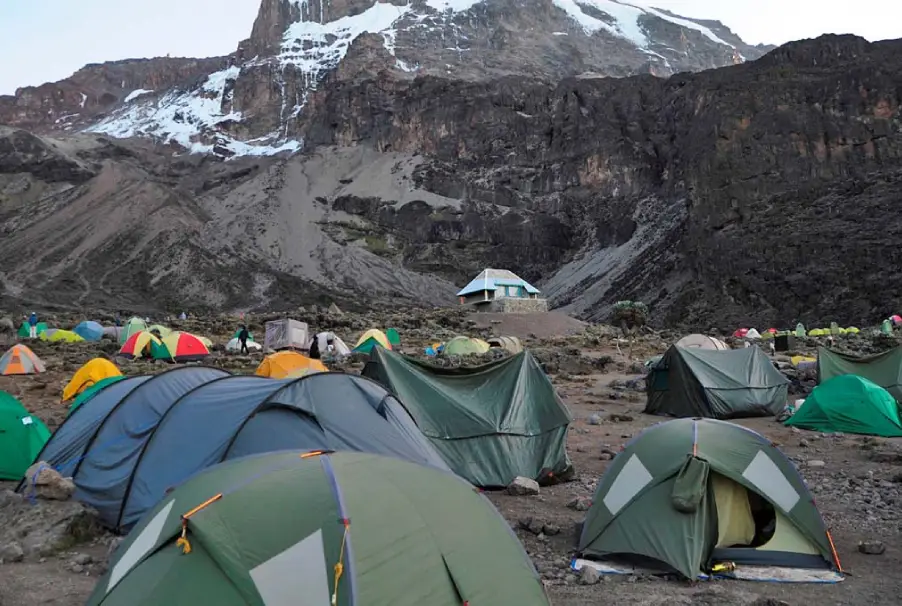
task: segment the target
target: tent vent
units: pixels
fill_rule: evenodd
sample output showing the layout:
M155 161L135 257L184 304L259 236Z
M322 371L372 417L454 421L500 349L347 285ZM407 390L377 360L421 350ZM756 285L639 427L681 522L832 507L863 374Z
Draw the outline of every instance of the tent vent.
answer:
M130 570L149 553L154 549L163 531L166 520L176 501L172 500L147 524L142 532L132 543L125 554L121 557L112 570L107 588L108 592L125 577Z
M326 606L330 604L329 577L327 570L322 530L318 530L292 546L252 569L250 575L265 606Z
M785 512L789 513L801 497L779 468L763 450L759 450L755 457L745 470L742 475L747 480L764 496L779 507Z
M653 477L634 453L620 471L604 498L603 502L612 515L615 515L648 485L652 481Z

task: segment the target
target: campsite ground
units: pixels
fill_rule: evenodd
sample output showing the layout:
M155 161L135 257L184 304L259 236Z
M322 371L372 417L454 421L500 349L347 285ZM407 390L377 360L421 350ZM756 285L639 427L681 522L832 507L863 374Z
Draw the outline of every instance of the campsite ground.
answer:
M585 513L567 506L578 497L590 498L613 453L640 430L662 419L643 414L641 360L663 351L669 340L659 335L642 336L635 348L618 347L614 330L589 328L555 313L539 317L479 318L489 331L530 339L529 346L544 363L574 418L567 447L577 473L573 481L541 489L538 496L511 496L499 491L488 495L517 532L542 575L554 606L581 606L591 604L646 605L694 604L707 605L792 605L817 603L824 606L899 602L902 598L902 445L899 441L794 431L767 418L739 422L765 435L797 463L830 529L848 578L838 585L792 585L730 581L699 583L630 576L603 579L598 585L583 585L567 567L575 545L577 528ZM0 606L40 604L67 605L83 604L106 565L110 545L116 540L110 535L70 523L72 517L57 504L34 507L9 497L0 486ZM65 409L58 403L63 384L80 364L99 354L111 355L115 345L36 345L35 350L48 364L48 373L32 377L0 377L0 389L14 394L53 429L65 418ZM433 336L462 331L459 319L428 318L421 323L432 328L402 330L406 348L418 349ZM78 534L64 548L26 554L22 562L10 544L45 534L50 537L54 530ZM235 372L251 372L260 357L245 358L217 352L211 362ZM202 322L206 335L221 343L230 334L231 322ZM881 541L887 549L881 556L858 553L859 541ZM343 321L347 335L329 326L350 342L372 318L359 321ZM163 367L140 363L123 367L128 374L159 371Z

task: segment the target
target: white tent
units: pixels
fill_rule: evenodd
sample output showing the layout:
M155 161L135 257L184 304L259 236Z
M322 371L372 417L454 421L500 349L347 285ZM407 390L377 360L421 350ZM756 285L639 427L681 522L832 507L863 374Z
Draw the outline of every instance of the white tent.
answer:
M350 355L351 351L349 347L337 336L331 332L322 332L315 335L314 339L317 341L319 351L321 356L327 355L329 338L330 340L331 338L334 349L333 355ZM309 350L313 343L313 339L312 338L307 348Z
M237 352L241 351L241 347L240 340L236 337L228 342L225 347L226 351L233 352ZM255 341L249 340L247 342L247 347L249 351L259 352L263 349L261 345Z
M724 351L730 349L728 345L716 338L700 334L691 334L682 338L676 342L676 346L684 348L693 348Z
M746 335L746 338L751 339L761 339L761 335L755 328L751 328Z

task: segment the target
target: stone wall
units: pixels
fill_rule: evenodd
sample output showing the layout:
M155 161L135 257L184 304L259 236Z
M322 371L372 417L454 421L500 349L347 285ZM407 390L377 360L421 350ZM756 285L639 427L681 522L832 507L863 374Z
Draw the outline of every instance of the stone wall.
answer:
M490 305L481 306L485 311L507 313L540 313L548 311L547 299L506 298L494 300Z

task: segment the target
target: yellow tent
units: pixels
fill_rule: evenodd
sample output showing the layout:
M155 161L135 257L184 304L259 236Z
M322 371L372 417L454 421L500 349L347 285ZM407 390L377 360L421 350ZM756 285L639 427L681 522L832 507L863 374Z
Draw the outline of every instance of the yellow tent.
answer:
M62 398L63 402L72 399L86 389L106 378L118 376L122 374L114 364L103 358L94 358L81 367L73 376L64 389Z
M50 342L66 342L71 343L84 341L84 338L74 332L65 330L56 330L49 336L47 336L47 332L41 333L40 338L42 340Z
M169 328L165 326L158 324L148 326L145 330L152 333L157 333L161 339L166 337L170 335L173 331Z
M311 372L329 372L327 368L318 360L313 359L293 351L282 351L266 356L256 370L255 375L277 379L290 378L295 378Z
M797 355L790 358L791 362L794 367L798 367L801 363L806 362L815 362L818 360L813 357Z
M374 346L380 346L391 351L392 346L385 333L377 329L371 329L365 332L358 340L354 348L355 352L369 353Z

